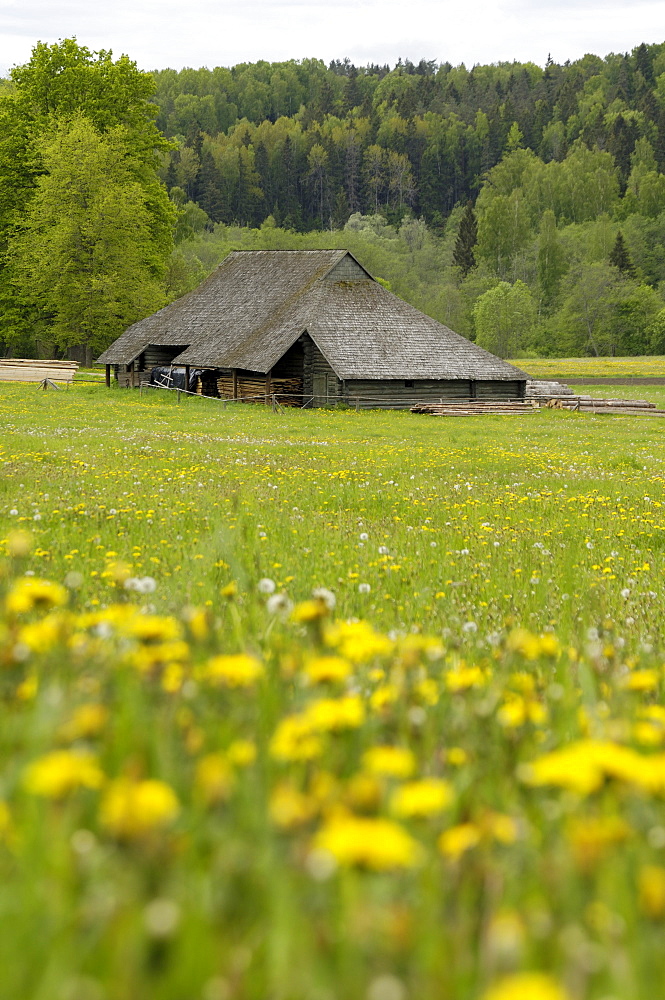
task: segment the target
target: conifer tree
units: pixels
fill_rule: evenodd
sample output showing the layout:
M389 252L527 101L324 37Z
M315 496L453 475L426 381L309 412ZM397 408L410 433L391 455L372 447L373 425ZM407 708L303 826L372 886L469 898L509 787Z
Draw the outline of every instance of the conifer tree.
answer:
M453 254L453 265L459 267L464 278L476 265L475 252L478 232L476 216L471 202L469 201L462 217Z
M609 256L609 262L619 270L624 275L628 277L635 277L635 269L628 249L621 231L618 231L616 239L613 248Z

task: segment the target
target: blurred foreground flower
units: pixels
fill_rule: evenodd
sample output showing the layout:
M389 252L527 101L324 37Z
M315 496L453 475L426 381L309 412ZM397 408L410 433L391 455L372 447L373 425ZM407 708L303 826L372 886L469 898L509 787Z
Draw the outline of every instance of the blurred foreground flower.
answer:
M100 821L102 826L118 839L139 840L158 830L165 828L173 822L179 813L178 799L170 786L158 780L135 781L121 777L110 784L102 801L100 811Z
M445 781L433 778L427 778L408 783L395 790L390 801L390 811L397 817L404 818L427 817L441 812L449 806L453 799L453 791L451 785Z
M393 746L377 746L366 751L363 756L363 766L369 773L402 779L410 777L415 769L415 757L411 749Z
M53 582L33 577L18 579L6 597L6 607L9 614L19 614L31 611L35 608L46 609L57 606L62 606L67 602L68 596L67 590L62 586Z
M569 995L557 982L548 975L537 973L520 973L503 979L484 994L482 1000L569 1000Z
M23 558L30 552L33 546L34 542L33 536L28 532L20 528L9 533L6 540L7 546L7 552L10 557L17 558Z
M26 769L23 776L23 785L29 793L49 798L59 799L80 788L99 789L104 781L104 775L99 766L96 757L88 753L63 750L49 753L31 763Z
M255 657L245 654L233 654L231 655L221 655L213 658L199 668L197 675L198 679L232 688L244 688L253 686L265 673L263 666Z
M349 816L334 816L316 835L313 842L313 849L329 852L340 865L364 867L378 871L412 867L418 864L421 852L420 846L401 826L387 819Z

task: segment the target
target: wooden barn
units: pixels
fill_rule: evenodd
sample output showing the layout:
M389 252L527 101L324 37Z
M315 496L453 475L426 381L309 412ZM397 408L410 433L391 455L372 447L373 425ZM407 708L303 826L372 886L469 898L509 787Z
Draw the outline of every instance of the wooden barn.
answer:
M239 251L231 253L198 288L129 328L97 360L106 366L108 385L112 368L121 385L130 386L149 381L155 365L185 372L181 385L196 385L197 392L229 398L264 401L275 398L282 404L322 406L343 402L356 407L407 407L418 401L460 399L517 399L525 397L526 374L491 354L404 302L375 281L350 252L343 250Z

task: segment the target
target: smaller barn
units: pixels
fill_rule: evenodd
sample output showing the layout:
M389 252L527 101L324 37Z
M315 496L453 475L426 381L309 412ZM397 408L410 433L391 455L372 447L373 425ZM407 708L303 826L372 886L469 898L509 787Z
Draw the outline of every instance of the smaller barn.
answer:
M524 398L527 376L397 297L372 277L350 252L343 250L239 251L231 253L198 288L129 328L97 359L107 367L107 385L112 368L120 385L133 386L153 380L156 367L179 373L182 386L196 385L196 391L225 398L259 401L277 400L285 405L324 406L341 402L359 407L407 407L418 401Z

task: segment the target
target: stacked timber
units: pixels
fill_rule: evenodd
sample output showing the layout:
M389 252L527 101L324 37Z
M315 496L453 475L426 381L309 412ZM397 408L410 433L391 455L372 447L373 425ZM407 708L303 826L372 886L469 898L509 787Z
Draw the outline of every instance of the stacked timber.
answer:
M526 398L546 399L564 397L574 395L573 391L567 384L556 381L529 379L526 384Z
M541 406L549 408L566 409L587 412L618 413L642 413L647 410L655 415L659 412L654 404L644 400L630 400L593 397L585 394L577 394L567 385L558 381L535 380L528 380L526 388L526 398Z
M424 402L411 406L411 412L417 413L446 416L456 416L498 414L510 414L514 415L534 412L539 408L530 401L522 400L485 400L471 399L467 401Z
M73 361L22 359L0 359L0 381L33 382L39 383L47 379L53 382L59 382L72 383L79 366L77 362Z
M575 409L582 412L631 414L652 416L663 415L665 411L658 409L655 404L644 400L629 400L591 397L587 396L578 396L576 406L567 406L566 408Z
M458 416L488 414L515 414L533 412L542 407L537 399L508 401L494 400L471 400L464 402L421 403L411 407L411 412L445 416ZM655 416L665 416L665 410L656 409L655 404L642 400L599 399L588 396L574 396L569 398L548 401L544 406L548 408L566 409L595 414L613 414Z
M281 405L302 406L303 394L303 378L293 377L279 378L273 377L266 381L266 376L259 376L237 375L235 398L241 401L249 401L263 403L272 401L272 395ZM217 390L221 398L234 399L234 381L232 373L224 373L217 376Z

